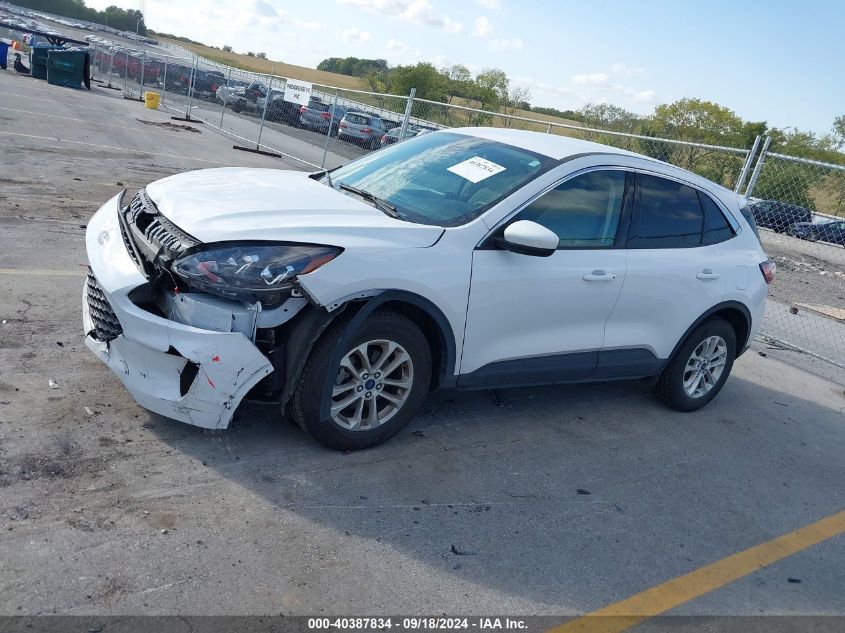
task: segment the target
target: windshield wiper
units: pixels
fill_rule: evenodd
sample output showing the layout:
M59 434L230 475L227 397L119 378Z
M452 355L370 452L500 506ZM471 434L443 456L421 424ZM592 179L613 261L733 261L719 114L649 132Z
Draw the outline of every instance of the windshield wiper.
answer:
M309 175L309 178L316 180L320 178L324 177L326 178L326 182L329 187L333 187L333 186L329 170L323 170L321 171L315 172Z
M362 198L371 202L377 208L389 216L394 218L399 219L399 215L396 210L395 206L391 203L369 192L344 183L340 183L338 188L358 195Z

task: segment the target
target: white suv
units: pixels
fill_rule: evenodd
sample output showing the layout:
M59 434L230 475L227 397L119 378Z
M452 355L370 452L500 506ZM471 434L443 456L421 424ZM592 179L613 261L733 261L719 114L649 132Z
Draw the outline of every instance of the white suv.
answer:
M153 182L124 205L122 194L109 201L89 221L86 238L90 270L84 293L83 317L87 346L108 364L142 406L165 416L207 428L225 428L245 395L274 400L319 442L336 449L358 449L382 442L405 426L434 387L474 389L650 377L661 400L678 411L696 410L716 396L762 321L765 297L774 271L736 194L690 172L623 150L553 135L505 129L473 128L430 133L383 149L330 172L308 174L270 169L225 168L189 172Z

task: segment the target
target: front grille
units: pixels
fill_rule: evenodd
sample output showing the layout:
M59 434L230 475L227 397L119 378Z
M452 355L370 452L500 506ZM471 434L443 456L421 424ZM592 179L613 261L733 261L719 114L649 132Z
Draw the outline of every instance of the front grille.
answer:
M108 342L113 340L123 333L122 327L95 277L89 267L86 282L86 298L90 315L94 325L94 331L91 333L96 340L103 342Z
M161 267L162 261L169 262L176 258L187 249L197 245L199 241L183 231L162 215L142 188L131 200L128 206L122 211L121 230L124 242L131 257L141 271L149 278Z

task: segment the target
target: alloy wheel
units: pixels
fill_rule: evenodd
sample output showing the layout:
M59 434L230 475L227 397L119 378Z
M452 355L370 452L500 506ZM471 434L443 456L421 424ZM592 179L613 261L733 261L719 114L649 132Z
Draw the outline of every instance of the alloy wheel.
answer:
M699 398L710 392L718 382L726 366L728 346L724 339L720 336L715 335L704 338L693 351L686 364L683 375L683 387L686 395L692 398Z
M331 398L331 416L334 422L345 429L353 431L369 431L382 425L398 413L410 395L414 380L414 369L411 357L403 347L394 341L379 339L362 343L346 353L339 364Z

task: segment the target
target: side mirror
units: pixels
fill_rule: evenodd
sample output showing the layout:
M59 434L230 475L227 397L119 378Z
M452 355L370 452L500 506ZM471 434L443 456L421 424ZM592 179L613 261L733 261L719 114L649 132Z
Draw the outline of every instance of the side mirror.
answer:
M518 254L543 257L551 256L556 250L559 244L559 237L552 231L534 221L522 220L510 224L505 230L503 236L495 240L496 246Z

